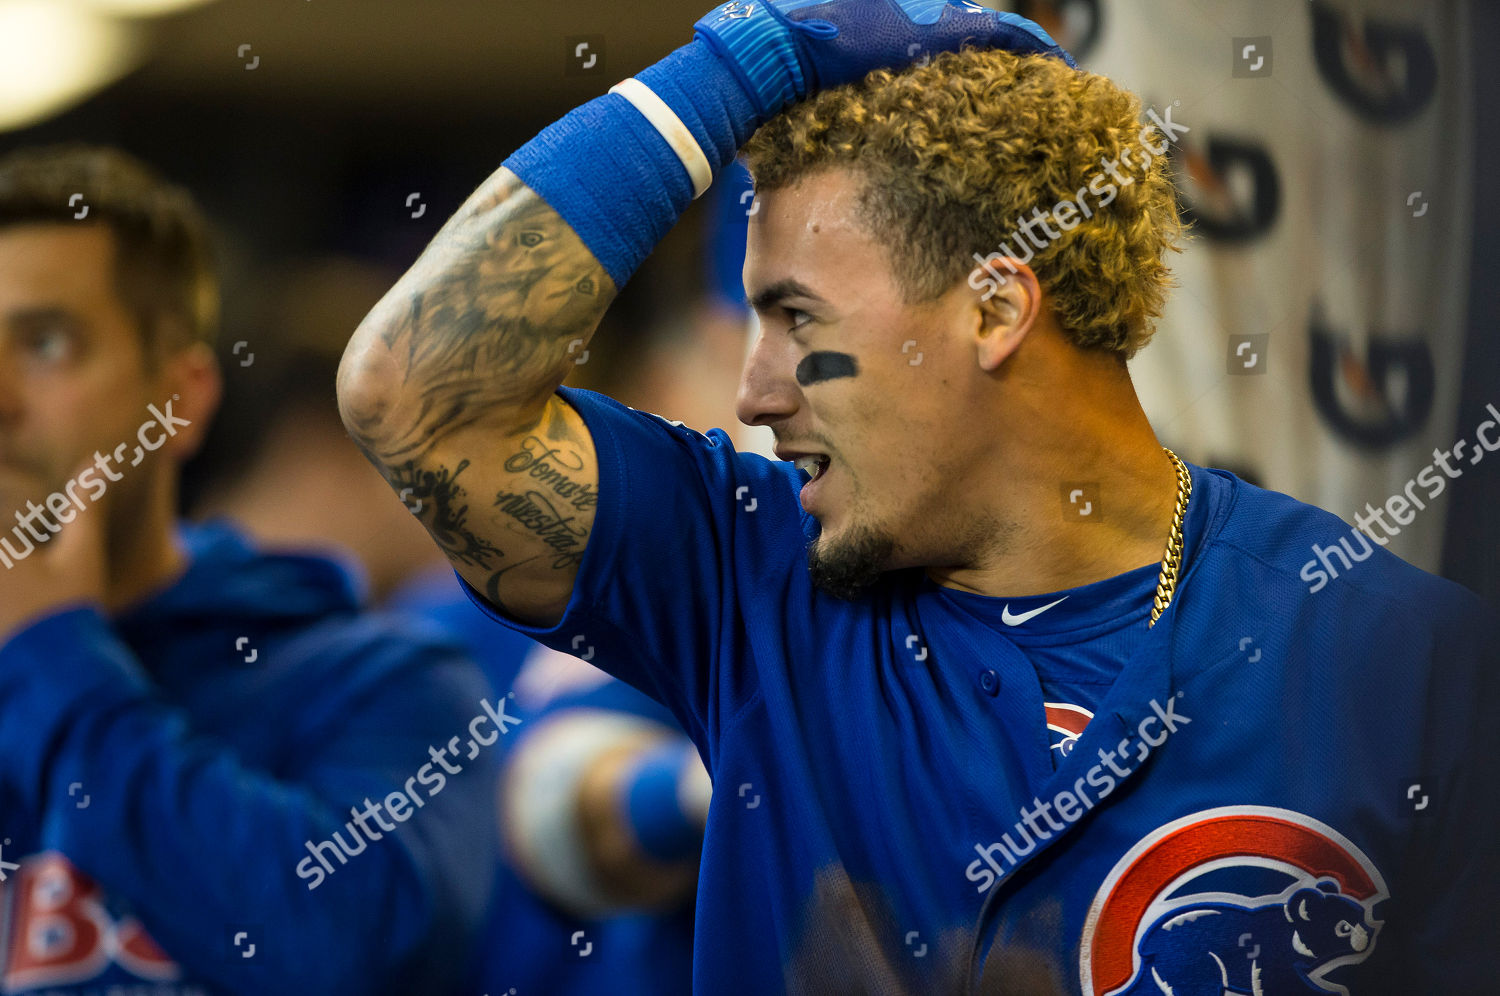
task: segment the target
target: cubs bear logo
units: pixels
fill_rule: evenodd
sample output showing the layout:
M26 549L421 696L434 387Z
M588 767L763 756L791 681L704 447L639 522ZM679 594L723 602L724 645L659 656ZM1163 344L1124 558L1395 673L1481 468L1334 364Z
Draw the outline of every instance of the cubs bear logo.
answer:
M1274 996L1302 993L1349 994L1347 986L1328 976L1370 956L1382 925L1374 916L1375 907L1389 896L1382 875L1358 848L1335 830L1303 814L1273 807L1233 806L1198 812L1165 825L1147 836L1120 859L1100 887L1086 918L1080 953L1080 977L1083 996L1159 996L1230 992Z

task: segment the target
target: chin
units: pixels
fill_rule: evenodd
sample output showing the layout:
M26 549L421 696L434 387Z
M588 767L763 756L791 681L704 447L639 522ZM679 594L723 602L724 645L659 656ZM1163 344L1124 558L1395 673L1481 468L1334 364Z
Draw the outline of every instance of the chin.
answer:
M891 535L867 526L852 524L838 536L821 535L808 546L807 555L811 580L818 589L839 599L850 601L857 599L889 570L896 544Z

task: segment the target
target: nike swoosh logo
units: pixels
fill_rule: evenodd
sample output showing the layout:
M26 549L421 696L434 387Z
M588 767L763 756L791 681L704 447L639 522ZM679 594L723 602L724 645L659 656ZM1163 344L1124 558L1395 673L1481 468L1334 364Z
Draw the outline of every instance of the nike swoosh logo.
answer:
M1002 609L1002 620L1006 625L1017 626L1022 624L1053 607L1069 596L1064 596L1054 602L1020 614L1011 614L1008 604Z

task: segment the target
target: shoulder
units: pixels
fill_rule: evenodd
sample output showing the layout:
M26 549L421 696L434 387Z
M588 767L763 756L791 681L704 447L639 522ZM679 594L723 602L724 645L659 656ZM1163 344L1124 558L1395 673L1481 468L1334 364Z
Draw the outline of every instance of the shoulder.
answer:
M1327 512L1285 495L1253 487L1226 474L1217 479L1235 492L1233 503L1195 559L1190 559L1174 600L1171 655L1180 681L1203 676L1236 692L1248 718L1264 693L1274 690L1267 701L1288 724L1305 716L1323 726L1365 724L1394 749L1400 737L1438 730L1451 739L1469 736L1479 716L1492 715L1497 705L1496 618L1492 609L1466 588L1410 565L1372 541L1365 547L1350 525ZM1342 561L1343 539L1364 559ZM1317 551L1326 552L1328 568Z
M1207 469L1226 493L1229 510L1203 553L1205 571L1222 583L1263 585L1262 594L1297 600L1327 594L1326 602L1386 612L1481 616L1488 612L1483 601L1469 589L1410 564L1367 533L1332 513L1283 493L1255 486L1222 469Z
M766 537L777 543L788 537L798 540L796 551L817 534L817 523L802 509L798 497L803 476L790 462L776 460L754 451L736 449L730 435L720 427L701 432L679 421L629 407L608 396L588 390L560 387L556 392L581 415L593 438L598 462L601 510L594 534L608 537L625 523L617 521L616 509L631 514L634 528L644 521L659 522L668 511L703 513L717 528L748 537Z
M633 455L632 447L655 447L668 446L685 453L706 466L726 466L732 462L738 465L736 473L772 472L790 478L792 465L770 459L760 453L736 450L728 433L720 428L711 428L705 434L681 422L652 412L632 408L609 396L585 389L559 387L556 392L566 403L578 411L594 438L602 462L606 459L605 446L622 449L626 457Z
M691 428L681 421L667 418L655 413L630 407L607 395L587 389L562 386L555 390L558 396L581 415L592 433L597 433L602 429L647 433L689 444L710 447L729 444L727 434L716 428L707 434Z
M1387 550L1379 541L1331 513L1282 493L1256 487L1223 470L1207 470L1225 490L1228 512L1203 552L1202 570L1212 586L1242 598L1248 594L1264 607L1282 614L1323 611L1352 615L1397 616L1424 629L1457 623L1478 626L1488 621L1489 611L1480 598L1459 585L1418 568Z

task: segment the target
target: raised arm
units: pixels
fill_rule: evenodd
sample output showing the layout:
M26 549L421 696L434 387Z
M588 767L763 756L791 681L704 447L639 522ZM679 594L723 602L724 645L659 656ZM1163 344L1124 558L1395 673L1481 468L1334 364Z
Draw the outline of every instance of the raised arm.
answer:
M553 626L565 611L593 522L598 473L593 442L579 415L554 393L619 287L762 122L814 90L857 80L872 69L905 65L920 52L955 50L965 43L1066 55L1031 21L952 0L931 20L931 0L774 0L724 3L696 22L694 41L555 123L511 157L467 202L355 332L337 378L340 408L350 432L471 585L522 622Z
M350 340L338 375L339 404L352 436L470 584L519 619L543 625L557 621L567 603L593 520L598 475L592 441L578 414L555 393L617 292L611 278L566 222L504 166L473 194L412 267L370 313Z

